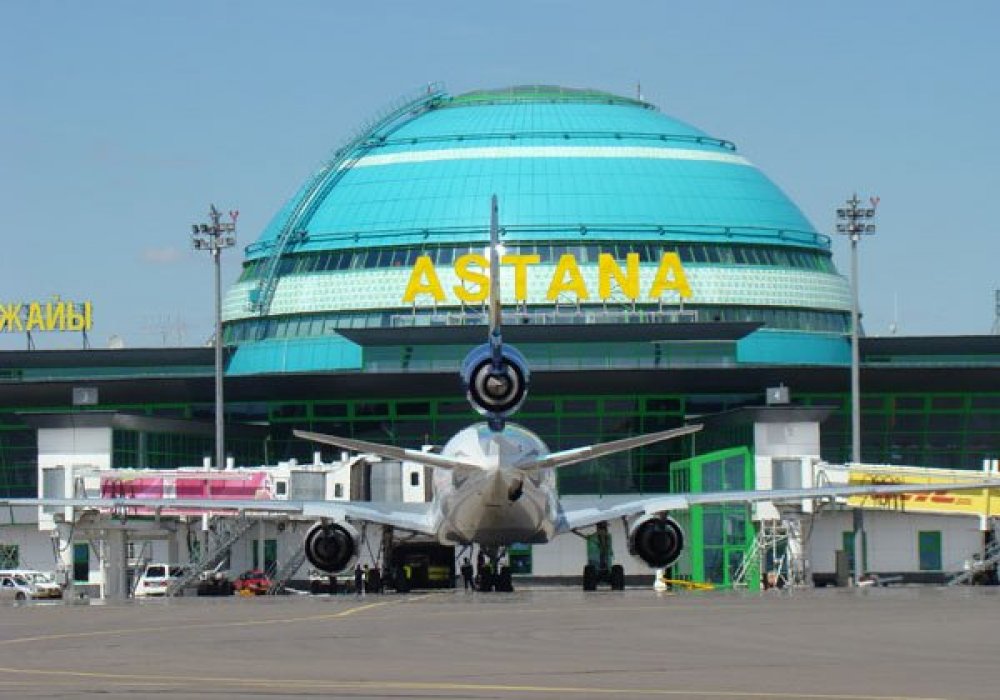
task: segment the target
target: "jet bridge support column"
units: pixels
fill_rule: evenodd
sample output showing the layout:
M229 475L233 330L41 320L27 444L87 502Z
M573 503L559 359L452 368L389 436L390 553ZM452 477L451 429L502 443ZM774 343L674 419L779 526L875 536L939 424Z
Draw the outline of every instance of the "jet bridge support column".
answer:
M129 597L130 592L128 584L128 542L127 531L123 528L113 528L105 531L104 540L104 559L103 564L104 598L111 600L123 600Z

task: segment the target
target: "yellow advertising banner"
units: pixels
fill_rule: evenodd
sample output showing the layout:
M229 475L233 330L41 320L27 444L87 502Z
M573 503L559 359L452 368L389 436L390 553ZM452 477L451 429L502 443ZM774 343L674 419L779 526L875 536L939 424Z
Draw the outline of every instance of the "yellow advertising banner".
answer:
M913 512L1000 515L1000 489L986 489L967 491L950 491L944 488L940 491L906 494L855 496L848 498L848 504L855 507ZM980 481L988 476L983 472L950 472L946 475L925 470L850 469L848 482L852 485L953 484L958 481Z

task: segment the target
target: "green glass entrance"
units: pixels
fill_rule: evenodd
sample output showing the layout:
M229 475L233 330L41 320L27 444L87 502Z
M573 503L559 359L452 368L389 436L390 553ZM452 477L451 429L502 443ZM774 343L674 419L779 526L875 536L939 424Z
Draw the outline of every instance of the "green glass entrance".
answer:
M711 583L720 587L731 587L744 558L750 553L755 533L748 504L733 505L695 506L675 516L685 532L687 542L684 553L674 566L672 577L701 583ZM738 491L752 489L754 480L753 461L750 450L746 446L718 451L673 463L670 469L672 492ZM747 575L747 584L753 590L759 590L760 575Z

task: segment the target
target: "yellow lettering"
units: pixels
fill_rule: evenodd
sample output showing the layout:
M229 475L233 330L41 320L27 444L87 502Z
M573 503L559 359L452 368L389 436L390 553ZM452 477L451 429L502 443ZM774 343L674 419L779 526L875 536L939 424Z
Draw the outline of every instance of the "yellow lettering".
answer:
M563 254L560 258L550 284L546 297L549 301L555 301L561 293L566 292L575 294L579 300L585 300L589 298L589 293L574 257L569 254Z
M89 330L89 317L90 313L89 306L89 302L79 305L69 302L65 302L64 305L66 321L66 330L73 331L80 331Z
M62 302L56 301L55 303L51 302L46 303L45 326L46 331L52 331L57 329L61 331L65 329L65 324L64 307Z
M21 315L23 304L0 304L0 330L6 330L10 332L23 330Z
M439 302L445 299L444 291L436 272L433 262L429 256L424 255L417 258L403 297L403 302L413 303L418 294L430 294L434 300Z
M599 288L599 296L603 301L611 297L611 286L612 280L616 281L623 293L628 299L635 300L639 297L640 284L639 273L639 253L628 253L626 263L626 272L623 272L611 255L606 253L601 253L598 258Z
M83 303L84 315L84 326L85 330L92 330L92 303L88 301Z
M690 298L691 290L678 255L674 252L667 252L662 255L659 267L649 293L649 298L658 299L665 291L674 290L683 298Z
M487 300L489 293L489 276L485 272L489 265L485 256L478 254L465 254L455 260L455 271L458 278L464 282L469 282L473 285L471 289L467 289L464 285L455 285L453 289L457 297L463 302L481 302ZM470 269L470 265L478 267L481 271Z
M25 329L26 331L30 331L36 328L40 330L45 330L45 323L42 311L42 306L37 302L31 302L28 307L28 320Z
M539 255L506 255L501 258L501 264L514 266L514 296L517 301L525 301L527 298L527 266L538 264L541 259Z

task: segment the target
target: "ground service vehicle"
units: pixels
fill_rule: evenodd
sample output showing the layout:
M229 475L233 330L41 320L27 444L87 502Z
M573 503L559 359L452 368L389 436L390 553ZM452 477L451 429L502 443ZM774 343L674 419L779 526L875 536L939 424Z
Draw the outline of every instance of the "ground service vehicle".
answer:
M226 596L234 594L234 585L223 572L213 572L205 574L199 582L196 590L198 596Z
M270 585L270 581L264 572L257 570L250 570L241 574L232 585L236 593L258 595L262 595L266 594Z

